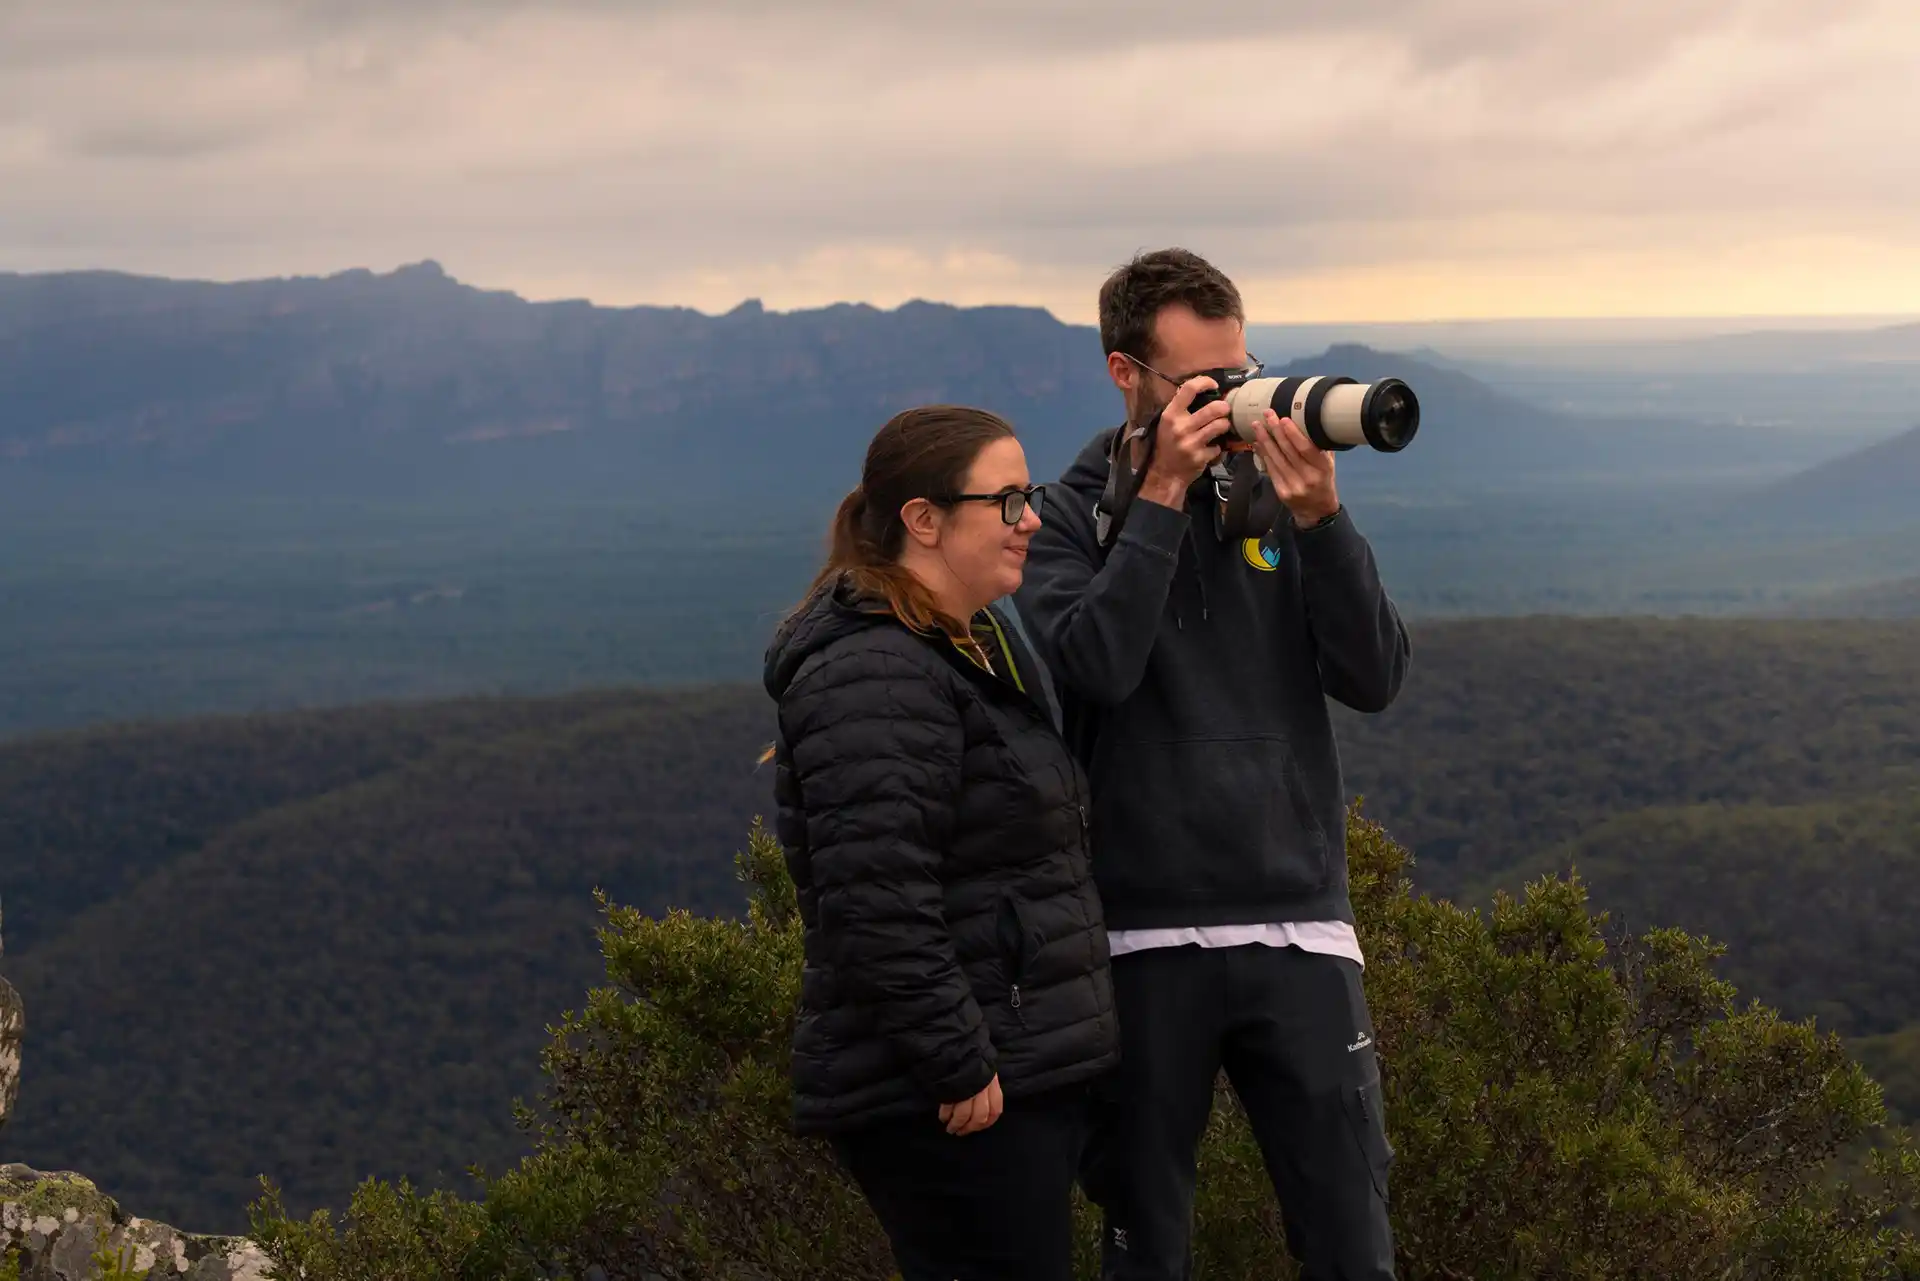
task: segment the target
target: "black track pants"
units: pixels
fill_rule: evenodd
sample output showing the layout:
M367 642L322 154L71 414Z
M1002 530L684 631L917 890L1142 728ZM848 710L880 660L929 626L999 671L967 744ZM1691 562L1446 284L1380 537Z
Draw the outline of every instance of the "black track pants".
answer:
M1216 1075L1223 1067L1246 1110L1279 1201L1290 1251L1302 1265L1303 1281L1377 1281L1393 1277L1393 1249L1385 1196L1392 1155L1384 1130L1379 1070L1358 965L1344 958L1258 944L1210 949L1190 945L1121 954L1112 963L1123 1050L1119 1069L1096 1088L1094 1128L1081 1176L1089 1197L1105 1211L1102 1276L1108 1281L1182 1281L1190 1275L1190 1236L1198 1144L1211 1110Z

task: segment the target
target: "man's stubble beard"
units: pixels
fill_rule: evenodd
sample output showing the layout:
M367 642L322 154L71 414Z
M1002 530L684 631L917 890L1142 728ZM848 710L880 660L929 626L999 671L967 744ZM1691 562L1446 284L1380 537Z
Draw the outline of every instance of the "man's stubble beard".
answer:
M1170 398L1154 400L1139 395L1129 413L1128 428L1132 431L1146 427L1159 415L1170 402Z

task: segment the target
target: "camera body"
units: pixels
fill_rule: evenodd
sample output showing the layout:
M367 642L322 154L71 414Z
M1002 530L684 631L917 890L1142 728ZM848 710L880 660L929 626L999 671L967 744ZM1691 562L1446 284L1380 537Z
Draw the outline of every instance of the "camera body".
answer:
M1364 385L1344 376L1261 377L1258 370L1207 370L1218 387L1198 393L1191 402L1190 412L1218 400L1228 401L1233 439L1221 441L1228 450L1247 449L1255 438L1255 428L1270 407L1279 418L1291 418L1321 450L1346 451L1363 443L1380 452L1397 452L1410 443L1419 427L1419 404L1410 387L1395 377Z

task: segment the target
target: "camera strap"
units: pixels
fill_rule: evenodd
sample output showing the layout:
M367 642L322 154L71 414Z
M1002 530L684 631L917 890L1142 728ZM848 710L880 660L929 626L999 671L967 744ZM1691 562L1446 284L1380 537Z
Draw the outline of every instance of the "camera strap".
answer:
M1096 540L1101 549L1109 548L1117 538L1142 484L1153 455L1159 418L1157 413L1149 423L1137 428L1124 424L1115 431L1109 447L1107 480L1100 498L1095 505ZM1144 437L1145 445L1139 468L1133 467L1131 445Z
M1224 542L1265 536L1280 519L1284 508L1273 486L1250 452L1223 455L1212 467L1218 504L1215 509L1215 533Z

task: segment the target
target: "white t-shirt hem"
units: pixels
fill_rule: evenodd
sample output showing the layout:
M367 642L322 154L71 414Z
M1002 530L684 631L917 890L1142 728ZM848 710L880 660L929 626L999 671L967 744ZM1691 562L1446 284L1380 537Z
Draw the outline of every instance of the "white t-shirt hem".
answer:
M1364 968L1364 958L1353 926L1341 921L1311 921L1109 931L1109 952L1113 956L1154 948L1193 945L1210 948L1240 946L1251 944L1279 947L1294 946L1304 951L1344 957Z

